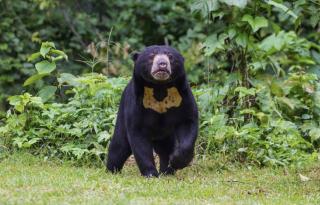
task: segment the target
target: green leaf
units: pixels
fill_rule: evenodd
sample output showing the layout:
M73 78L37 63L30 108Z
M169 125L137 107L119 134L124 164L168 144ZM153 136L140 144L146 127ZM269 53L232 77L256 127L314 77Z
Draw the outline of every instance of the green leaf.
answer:
M66 83L72 86L76 86L75 87L79 85L80 84L77 80L77 79L78 78L73 75L69 73L61 73L59 78L58 79L59 84L62 85L64 83Z
M30 100L30 104L34 105L38 107L43 108L43 102L42 98L38 97L32 97Z
M237 87L234 91L234 92L238 92L239 93L239 97L242 98L249 95L254 96L256 94L256 90L255 88L251 88L249 89L245 87Z
M47 54L48 54L51 49L51 48L55 48L55 47L54 43L50 42L45 42L43 43L42 44L40 50L40 54L45 58Z
M320 16L319 12L314 14L313 14L310 19L310 23L313 28L315 28L318 24L320 21Z
M311 139L313 142L316 141L320 140L320 128L314 128L310 130L309 134L311 138Z
M253 22L253 17L251 15L247 14L245 14L242 18L241 20L247 22L251 25Z
M24 143L28 140L27 137L22 137L24 138L19 137L15 137L14 139L13 137L13 145L17 146L18 148L22 148L23 144Z
M194 12L201 12L202 16L206 17L213 11L215 11L219 9L219 2L215 0L200 0L198 1L197 1L191 5L191 11Z
M238 152L242 153L240 152L246 152L248 148L244 147L246 148L240 148L236 151Z
M274 81L272 81L270 88L272 94L278 97L280 97L284 96L284 92L280 84Z
M39 92L38 95L41 97L43 102L45 102L49 100L53 95L54 97L55 91L56 93L57 87L55 86L47 86L43 87Z
M52 42L43 42L42 45L43 46L45 47L56 48L54 43Z
M21 99L20 96L16 95L15 96L11 96L8 98L9 104L14 106L20 104L21 103Z
M312 115L307 114L303 114L301 117L301 119L305 120L309 120L312 119Z
M241 8L245 8L248 3L248 0L220 0L220 2L223 2L231 6L235 6Z
M260 121L263 125L265 125L269 122L269 118L267 114L266 116L266 114L262 112L258 112L256 115L256 116Z
M266 18L262 17L256 17L254 20L255 25L254 30L255 31L256 31L261 28L267 27L268 25L268 20Z
M43 78L43 77L49 75L46 73L42 74L37 74L30 77L24 82L23 86L27 86L30 85Z
M45 58L45 57L49 52L51 48L49 47L44 47L42 46L40 50L40 54Z
M246 47L248 44L249 37L248 36L246 33L239 33L236 38L236 42L239 46Z
M232 39L236 36L237 32L234 28L229 28L228 31L228 36L231 40Z
M224 40L227 36L225 37L219 36L219 39L216 34L212 34L214 35L209 36L204 43L205 47L204 51L206 56L210 56L211 55L219 50L223 49L224 44Z
M40 57L41 56L40 52L35 52L37 53L33 53L33 54L29 56L27 60L30 62Z
M320 53L314 50L311 51L313 59L319 64L320 64Z
M22 95L18 95L16 96L12 96L8 98L9 102L10 105L14 106L14 107L17 111L22 112L24 111L25 105L29 102L28 98L27 100L25 99L26 102L24 102Z
M39 74L48 74L55 70L56 68L56 64L54 62L50 62L46 60L42 61L38 63L35 65L36 69L37 70Z
M68 56L62 51L54 49L53 50L52 48L51 53L58 54L56 55L61 56L66 60L68 60Z
M284 5L276 2L272 0L267 0L266 2L270 5L271 5L282 10L286 13L287 13L291 16L296 20L298 17L294 12Z
M104 131L98 134L98 141L99 143L103 142L107 142L111 137L111 135L106 131Z
M23 143L22 147L26 148L30 148L31 146L41 140L41 138L32 138L32 139L24 143Z
M260 43L259 48L271 54L278 51L282 50L285 47L286 43L286 33L285 33L281 31L279 34L273 34L267 37Z
M242 21L248 22L252 28L253 32L255 32L259 30L260 28L267 27L268 25L268 20L266 18L262 17L256 17L254 18L250 15L247 14L242 17Z
M296 103L292 100L290 98L284 97L277 97L276 99L281 103L288 106L291 110L294 110L296 106Z

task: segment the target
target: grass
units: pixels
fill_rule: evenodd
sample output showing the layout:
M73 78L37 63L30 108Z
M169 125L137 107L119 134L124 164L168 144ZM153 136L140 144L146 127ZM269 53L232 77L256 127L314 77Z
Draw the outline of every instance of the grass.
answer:
M19 153L9 156L0 163L0 204L128 204L253 204L320 204L320 165L313 165L301 169L293 168L289 169L279 168L260 168L232 167L227 170L220 170L218 164L206 162L197 162L192 166L178 172L176 176L147 179L140 176L135 165L127 165L121 174L115 175L107 173L101 168L77 167L65 162L48 161L23 153ZM299 174L306 176L311 180L304 182L300 179Z

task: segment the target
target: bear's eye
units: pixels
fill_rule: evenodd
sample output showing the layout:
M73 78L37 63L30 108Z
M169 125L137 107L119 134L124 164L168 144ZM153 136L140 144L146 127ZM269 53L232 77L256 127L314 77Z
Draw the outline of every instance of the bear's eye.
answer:
M169 53L167 55L170 61L174 60L173 59L173 55Z
M148 63L152 63L151 64L153 63L153 58L154 60L155 53L150 53L148 56Z
M150 52L149 57L154 57L155 55L155 53L151 53Z

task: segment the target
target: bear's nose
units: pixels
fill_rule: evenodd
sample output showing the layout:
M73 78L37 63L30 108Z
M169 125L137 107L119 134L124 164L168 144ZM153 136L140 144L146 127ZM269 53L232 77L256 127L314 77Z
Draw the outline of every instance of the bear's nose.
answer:
M167 68L167 62L165 61L159 61L158 64L159 67L162 68Z

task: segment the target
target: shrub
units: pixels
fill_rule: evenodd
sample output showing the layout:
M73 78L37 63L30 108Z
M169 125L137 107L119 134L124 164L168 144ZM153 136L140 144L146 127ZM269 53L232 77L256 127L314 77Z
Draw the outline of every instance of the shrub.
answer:
M6 125L0 128L1 141L6 147L16 149L26 149L35 154L39 154L51 157L55 156L84 161L94 158L98 159L106 153L106 145L113 132L117 107L122 91L127 80L122 78L110 79L98 74L91 74L80 77L71 79L76 85L69 91L74 95L65 103L43 103L41 98L33 96L28 93L22 95L9 97L9 102L14 107L7 112L6 121Z
M319 42L319 38L305 32L307 27L317 28L320 17L314 15L312 23L306 21L311 11L319 10L315 2L299 1L274 1L270 0L262 1L257 0L247 1L207 0L209 1L196 1L192 7L193 11L200 14L210 29L206 38L203 43L204 54L208 60L208 82L204 89L204 95L200 95L199 103L206 103L208 106L199 106L203 109L201 112L205 120L201 131L203 151L210 156L217 152L222 153L233 160L247 160L265 165L285 165L295 162L302 162L312 158L317 158L317 149L319 149L319 135L315 134L319 129L320 110L319 97L319 71L320 65L319 56L320 48L315 42ZM208 102L200 100L207 98Z
M67 91L73 95L66 103L49 102L43 103L42 98L26 93L22 95L9 97L9 102L13 106L7 113L4 126L0 127L0 137L1 146L13 151L20 149L27 150L37 155L70 159L80 162L88 162L98 164L105 157L106 147L113 132L118 105L122 91L128 80L123 78L110 78L94 73L77 77L69 76L68 80L58 78L60 82L72 84L72 89ZM290 108L281 101L275 100L276 96L271 97L270 85L261 83L261 90L239 92L257 95L261 106L269 105L270 109L276 109L278 113L274 115L274 111L262 112L255 108L239 110L237 117L228 119L229 107L225 105L225 99L230 92L235 92L234 88L227 84L223 86L209 87L205 86L193 88L200 111L200 137L198 141L197 152L199 157L203 156L224 158L230 161L244 162L261 165L285 165L309 162L317 158L317 148L319 148L319 132L312 115L297 119L293 119L279 117L291 112ZM246 114L250 114L250 120L245 120ZM317 100L311 96L306 100ZM285 84L293 79L289 79L282 84ZM295 86L303 87L303 83ZM241 98L236 102L241 104ZM229 83L233 82L229 77ZM271 99L265 99L268 95Z

